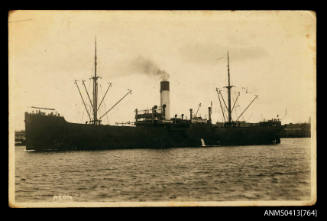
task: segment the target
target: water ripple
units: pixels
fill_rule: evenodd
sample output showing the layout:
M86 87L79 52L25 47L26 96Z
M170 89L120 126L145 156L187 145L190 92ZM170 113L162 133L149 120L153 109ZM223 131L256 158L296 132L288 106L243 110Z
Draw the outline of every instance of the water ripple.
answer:
M51 152L26 152L23 147L16 147L16 171L15 175L16 183L16 200L20 202L32 202L51 201L54 196L71 196L73 201L80 202L153 201L203 201L260 200L304 200L310 198L310 139L282 139L282 143L278 145L264 146L247 146L196 148L186 148L151 150L146 149L126 150Z

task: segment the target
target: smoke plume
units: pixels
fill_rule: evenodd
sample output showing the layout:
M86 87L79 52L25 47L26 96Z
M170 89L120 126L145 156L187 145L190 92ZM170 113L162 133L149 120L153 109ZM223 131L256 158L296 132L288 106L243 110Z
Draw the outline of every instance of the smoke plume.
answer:
M169 75L166 71L159 68L159 66L149 59L147 59L141 56L139 56L131 62L131 66L133 70L137 71L137 72L145 74L149 76L159 77L162 80L168 80L169 76Z

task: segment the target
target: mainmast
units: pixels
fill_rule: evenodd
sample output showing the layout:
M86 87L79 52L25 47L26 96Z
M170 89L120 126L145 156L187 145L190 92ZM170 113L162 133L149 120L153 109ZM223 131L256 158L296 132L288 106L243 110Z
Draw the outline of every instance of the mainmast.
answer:
M234 87L230 85L230 75L229 60L229 52L227 52L227 62L228 78L228 86L226 86L226 87L228 91L228 122L231 123L232 121L232 117L231 113L232 115L231 104L231 88Z
M96 42L96 38L95 41L95 55L94 60L94 76L92 77L93 81L93 122L91 122L95 125L100 123L100 122L97 118L97 107L98 89L98 85L97 80L99 77L97 75L97 53Z
M225 101L219 89L217 87L216 89L222 112L225 121L225 116L223 107L220 100L220 95L222 99L227 110L228 114L228 124L226 125L232 126L232 112L234 109L236 103L240 95L240 91L238 94L234 102L233 107L231 105L231 88L233 87L230 83L230 76L229 57L229 53L227 50L227 63L228 81L228 85L224 87L227 88L228 96L228 105L226 105ZM254 101L258 96L256 94L254 98L249 104L243 111L236 119L237 122L240 118L248 109L252 104Z

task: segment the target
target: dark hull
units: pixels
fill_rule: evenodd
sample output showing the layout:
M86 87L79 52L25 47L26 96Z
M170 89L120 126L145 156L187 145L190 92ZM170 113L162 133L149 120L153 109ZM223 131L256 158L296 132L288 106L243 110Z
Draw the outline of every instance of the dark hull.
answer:
M255 145L279 143L279 135L281 128L276 126L266 127L260 126L224 128L211 125L201 125L191 124L186 127L171 126L131 127L129 126L93 125L69 123L62 117L25 113L25 120L26 142L26 149L41 150L84 150L107 149L136 148L158 148L181 147L198 147L202 146L201 138L207 146L230 145Z

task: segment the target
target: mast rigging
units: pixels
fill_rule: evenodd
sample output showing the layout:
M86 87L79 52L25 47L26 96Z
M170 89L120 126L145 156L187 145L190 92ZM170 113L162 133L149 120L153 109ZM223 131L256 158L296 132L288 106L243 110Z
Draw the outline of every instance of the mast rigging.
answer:
M224 120L225 122L226 120L224 113L223 107L220 99L219 92L218 88L216 88L218 98L220 105L220 106Z
M91 117L86 105L82 95L80 91L79 87L76 80L75 79L75 84L81 97L83 103L86 111L91 122Z
M86 81L84 80L82 80L82 83L85 89L87 95L90 103L91 105L92 107L93 105L91 99L89 95L88 91L84 82Z
M231 112L233 112L235 105L236 104L238 99L240 95L240 91L237 96L235 101L234 102Z
M227 111L228 109L228 108L222 94L220 90L218 92L220 95L226 108Z

